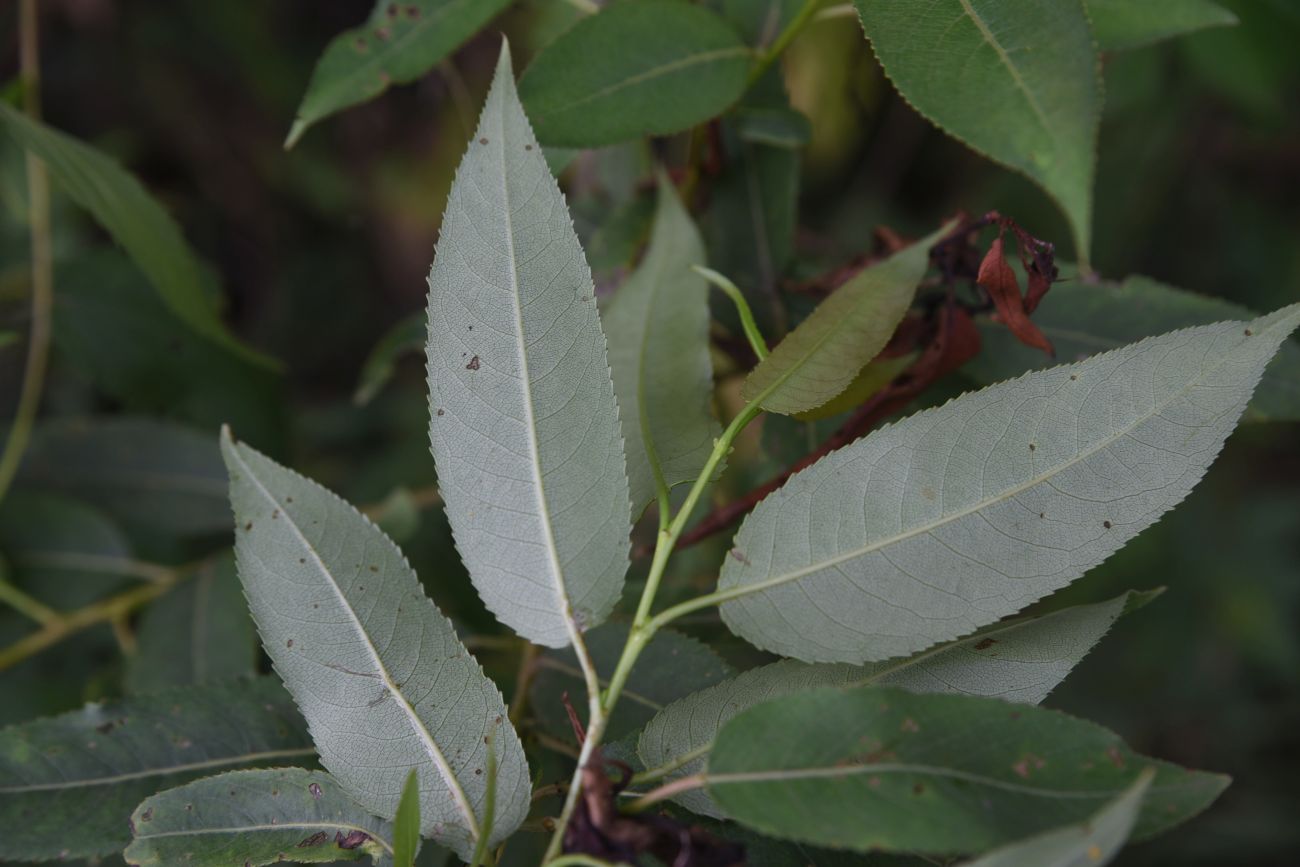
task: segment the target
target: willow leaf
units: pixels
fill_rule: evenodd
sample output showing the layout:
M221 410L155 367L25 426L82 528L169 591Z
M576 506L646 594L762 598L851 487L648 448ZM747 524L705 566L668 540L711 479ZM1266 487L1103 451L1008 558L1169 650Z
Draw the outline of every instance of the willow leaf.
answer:
M1021 867L1028 864L1037 867L1101 867L1114 859L1127 841L1137 821L1144 800L1155 774L1147 770L1130 787L1082 824L1054 830L1011 844L988 853L963 867Z
M733 631L764 649L810 661L862 662L907 655L995 621L1074 581L1182 500L1204 473L1238 420L1268 361L1300 320L1300 304L1250 322L1226 322L1165 334L1069 365L1028 374L907 418L829 455L793 477L747 517L721 570L719 589L723 618Z
M727 23L711 10L680 0L641 0L633 3L612 3L578 22L541 51L520 80L520 92L540 138L547 146L592 147L652 135L677 133L720 114L741 97L754 53Z
M650 721L640 735L637 752L647 768L673 769L665 776L671 780L700 772L719 731L729 720L750 707L781 696L822 687L895 686L921 693L948 693L992 697L1020 703L1038 704L1061 682L1121 615L1143 605L1152 595L1131 592L1102 603L1072 607L1047 615L1001 624L904 660L860 666L844 664L809 664L790 659L755 668L718 685L696 692L667 706ZM726 818L705 791L690 789L674 800L696 813Z
M82 710L0 729L0 819L6 830L0 841L0 859L32 861L98 856L120 851L131 840L127 820L140 800L158 790L219 771L257 763L291 763L310 760L315 753L301 719L286 692L270 678L250 682L175 689L147 696L87 706Z
M473 848L485 806L485 736L496 729L501 771L494 840L504 839L522 820L529 806L529 774L519 740L507 721L501 694L457 638L452 626L427 597L399 548L356 510L320 486L281 467L245 445L235 443L226 430L221 444L231 476L231 500L237 524L236 554L239 573L266 650L306 718L324 765L365 808L385 818L396 814L403 785L411 768L419 769L423 833L467 857Z
M393 867L412 867L419 849L420 833L419 781L417 772L412 770L405 783L393 825L393 842L392 853ZM489 768L493 764L489 758Z
M339 33L329 44L318 61L285 145L291 148L312 124L341 110L379 96L393 84L411 82L424 75L509 5L512 0L405 0L401 3L378 0L366 25Z
M690 266L706 264L703 242L671 183L661 174L658 184L658 204L648 249L643 260L603 311L602 322L609 345L609 356L623 427L634 515L656 498L656 491L696 479L711 451L719 427L711 415L712 373L708 339L709 315L707 284Z
M462 558L486 606L504 623L535 643L556 647L570 643L582 630L603 621L621 595L630 547L630 504L618 413L590 273L564 201L517 99L508 52L505 46L477 130L453 182L430 277L428 367L431 410L430 436L446 510Z
M861 370L884 348L913 301L916 289L929 264L929 248L948 230L947 226L856 275L827 298L750 373L743 386L742 397L760 402L764 409L785 414L804 413L827 403L849 388Z
M1135 825L1134 838L1148 838L1190 818L1214 801L1228 783L1227 777L1185 769L1132 753L1112 731L1050 710L971 696L925 695L875 686L846 690L821 690L790 695L744 711L722 728L703 779L711 794L733 819L763 833L809 843L865 851L901 851L943 855L983 851L1072 823L1082 823L1130 787L1149 769L1156 773Z
M1103 51L1114 51L1135 48L1208 28L1233 25L1237 23L1237 18L1232 12L1209 0L1085 0L1098 46Z
M242 344L227 331L221 323L203 284L199 264L173 218L152 198L138 180L113 159L81 141L31 119L7 104L0 103L0 124L20 147L41 159L64 192L95 219L132 258L173 312L197 333L247 359L272 367L277 363Z
M1071 223L1080 260L1086 262L1090 245L1095 151L1102 100L1099 65L1083 0L939 0L921 5L880 0L854 0L861 20L878 60L903 97L927 119L981 153L1030 177L1057 201Z
M363 809L328 773L293 768L228 772L164 791L145 799L134 811L129 822L134 838L123 854L127 863L136 867L167 867L181 863L198 867L258 867L290 860L297 863L351 862L368 856L377 862L392 855L394 848L392 826Z

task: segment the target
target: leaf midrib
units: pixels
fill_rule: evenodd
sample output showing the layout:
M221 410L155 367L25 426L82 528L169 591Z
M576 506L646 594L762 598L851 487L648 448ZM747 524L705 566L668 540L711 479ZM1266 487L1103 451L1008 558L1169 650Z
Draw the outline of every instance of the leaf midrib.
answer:
M232 765L237 765L286 758L313 756L317 751L313 748L296 748L291 749L267 751L215 758L199 762L153 768L105 777L62 780L58 782L0 787L0 795L6 795L46 791L56 791L83 787L112 785L157 776L165 776Z
M394 849L390 842L378 836L370 829L354 824L342 822L293 822L270 824L253 824L235 827L188 829L150 834L135 834L135 842L174 837L183 837L222 834L235 834L297 830L332 829L361 832L384 848L391 855Z
M246 476L269 503L280 511L287 527L291 529L318 568L351 621L358 637L370 655L378 673L388 691L404 712L411 726L424 743L425 749L466 822L472 837L477 839L480 832L477 818L459 781L437 743L391 675L371 640L359 617L316 548L309 542L285 505L280 503L252 471L238 447L228 450Z
M959 0L965 15L971 19L983 38L994 50L1002 64L1007 70L1016 86L1023 94L1034 115L1050 139L1056 141L1053 126L1017 68L1010 58L1009 54L989 28L987 24L971 5L970 0Z

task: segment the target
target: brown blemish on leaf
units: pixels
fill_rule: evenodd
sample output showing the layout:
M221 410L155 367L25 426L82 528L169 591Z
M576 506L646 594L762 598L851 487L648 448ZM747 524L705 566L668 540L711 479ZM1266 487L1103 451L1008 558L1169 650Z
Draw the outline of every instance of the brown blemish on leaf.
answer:
M370 840L370 835L360 830L356 830L349 832L346 836L340 831L335 833L335 843L340 849L349 850L353 850L358 848Z
M1077 375L1071 373L1070 377L1069 377L1071 381L1077 381L1078 377Z
M1034 443L1030 443L1029 442L1028 447L1031 452L1036 450L1036 446Z
M244 526L245 531L251 531L253 525L252 521L248 521Z
M440 408L436 410L436 415L440 417L444 415L445 411L444 410Z
M466 370L476 371L480 369L480 360L478 355L474 355L466 365Z
M479 143L482 145L486 145L490 142L489 141L486 137L483 137L479 139Z
M1124 758L1117 745L1112 745L1106 749L1106 756L1111 763L1118 769L1123 770L1126 765Z
M319 784L313 781L308 787L309 791L315 800L319 800L323 794L322 790Z
M1248 328L1244 330L1244 335L1247 336L1253 336L1253 331Z
M407 17L413 20L418 19L421 15L420 9L414 5L410 5L406 7Z
M915 733L919 732L920 728L914 719L907 717L903 719L899 729L904 732Z
M1110 529L1114 526L1110 520L1106 520L1102 522L1105 529Z
M286 642L286 647L291 649L294 645L294 640L289 638Z
M381 26L376 28L374 32L377 38L382 41L387 41L391 35L391 31L386 27Z
M931 486L922 486L920 493L925 499L933 501L937 497L937 493Z
M373 573L377 573L379 570L377 566L378 565L370 565L369 567L369 571Z
M142 822L147 822L152 820L153 814L153 808L149 807L143 812L140 817Z
M923 794L925 790L923 783L918 782L913 785L912 792L914 796L919 796Z
M324 831L320 831L303 840L297 844L297 848L308 848L318 846L328 841L328 834Z
M975 650L980 651L986 650L998 642L996 639L986 638L978 642L974 647Z
M752 565L750 561L743 552L737 548L733 548L728 552L732 558L747 566Z
M525 151L529 151L533 150L533 146L530 144L526 144L525 147Z
M354 42L354 47L357 52L363 54L368 51L368 44L364 38L365 37L358 37Z

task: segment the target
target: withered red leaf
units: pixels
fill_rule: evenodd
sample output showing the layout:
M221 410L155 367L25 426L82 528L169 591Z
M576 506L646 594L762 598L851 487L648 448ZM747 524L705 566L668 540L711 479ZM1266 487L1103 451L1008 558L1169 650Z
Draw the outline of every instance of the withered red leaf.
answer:
M1029 318L1016 275L1004 256L1003 239L1000 234L992 243L979 268L976 282L987 291L997 311L997 318L1024 344L1040 349L1049 354L1055 353L1049 340Z

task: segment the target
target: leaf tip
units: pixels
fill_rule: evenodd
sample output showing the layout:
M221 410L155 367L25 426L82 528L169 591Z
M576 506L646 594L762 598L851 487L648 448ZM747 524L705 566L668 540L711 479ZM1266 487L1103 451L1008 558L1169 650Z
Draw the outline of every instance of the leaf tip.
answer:
M287 151L291 150L301 138L309 126L308 122L302 118L297 118L292 125L290 130L283 144L283 149Z

